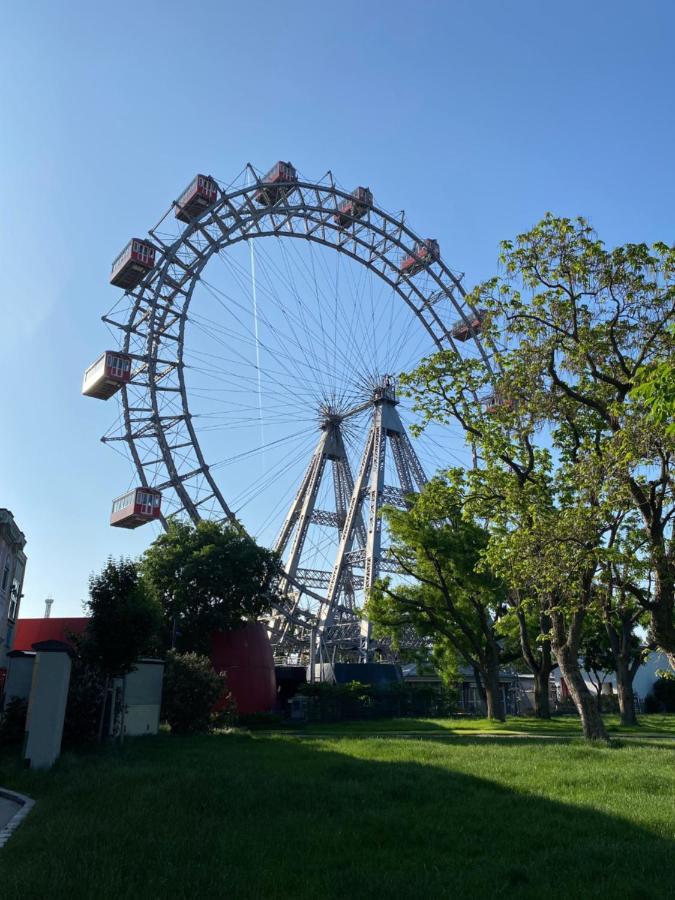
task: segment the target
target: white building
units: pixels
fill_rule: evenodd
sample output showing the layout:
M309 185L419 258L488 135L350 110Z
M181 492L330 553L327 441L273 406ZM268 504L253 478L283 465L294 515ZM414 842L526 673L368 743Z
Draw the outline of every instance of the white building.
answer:
M12 642L16 621L18 617L26 562L24 550L26 542L25 536L18 527L11 512L7 509L0 508L0 683L7 666L7 654L12 648Z

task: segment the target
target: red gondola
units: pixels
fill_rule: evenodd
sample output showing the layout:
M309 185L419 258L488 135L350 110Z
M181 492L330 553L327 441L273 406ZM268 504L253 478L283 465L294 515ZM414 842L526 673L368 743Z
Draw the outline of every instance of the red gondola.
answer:
M338 211L333 217L340 227L343 227L355 219L362 218L372 204L373 198L371 191L366 187L358 186L352 193L349 199L343 200L338 207Z
M132 529L159 518L161 505L161 491L147 487L137 487L117 499L113 503L110 521L111 526Z
M433 261L440 258L440 253L438 241L434 239L427 239L415 244L413 251L410 255L406 256L401 263L399 270L401 275L408 276L413 275L430 265Z
M123 384L128 383L131 378L131 356L115 351L106 351L85 371L83 380L82 395L107 400L117 392Z
M113 262L110 283L118 287L132 289L139 284L147 272L154 268L155 262L155 247L148 242L137 238L132 238Z
M512 399L507 397L504 397L497 393L493 395L485 398L485 410L489 415L493 415L499 412L500 409L505 409L509 411L514 411L515 405Z
M196 218L217 199L218 191L215 179L198 173L176 202L176 210L175 215L180 221L189 222Z
M293 185L298 179L296 170L290 162L278 161L262 179L261 186L255 195L255 201L261 205L271 205L290 193Z
M451 330L451 334L454 339L460 341L466 341L474 335L480 332L485 314L485 310L477 309L475 313L471 313L468 322L462 319L456 322Z

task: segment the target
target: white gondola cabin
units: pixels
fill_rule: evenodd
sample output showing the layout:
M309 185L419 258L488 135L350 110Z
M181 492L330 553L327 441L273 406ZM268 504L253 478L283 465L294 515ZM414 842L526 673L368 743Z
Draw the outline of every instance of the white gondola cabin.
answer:
M176 210L175 215L180 221L189 222L198 217L205 209L216 201L218 194L217 184L213 178L198 173L176 202Z
M161 506L161 491L147 487L137 487L117 499L113 503L110 521L111 526L133 529L159 518Z
M366 213L369 207L372 206L373 198L371 191L366 187L359 186L354 190L349 198L342 201L338 207L338 212L334 215L334 219L340 227L344 227L352 221L363 217Z
M113 262L110 283L127 290L135 288L141 281L148 271L153 270L155 263L155 247L148 242L137 238L132 238Z
M478 309L474 312L470 311L467 317L469 321L461 320L457 321L453 326L451 330L451 334L454 339L463 342L468 340L474 335L480 332L485 314L485 310Z
M106 351L85 371L83 380L82 391L83 395L100 399L107 400L117 392L122 386L131 380L131 356L117 351Z
M404 258L401 263L399 270L402 276L410 276L415 274L428 266L434 261L440 258L440 251L438 241L434 239L426 239L415 244L413 252Z
M261 186L255 194L255 201L261 205L271 205L290 193L293 189L292 185L298 181L296 170L290 162L278 161L264 177L261 182Z

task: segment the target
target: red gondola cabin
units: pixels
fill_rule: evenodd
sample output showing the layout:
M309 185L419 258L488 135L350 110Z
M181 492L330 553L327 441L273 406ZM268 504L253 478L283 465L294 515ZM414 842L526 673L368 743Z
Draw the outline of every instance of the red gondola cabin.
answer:
M138 487L133 489L126 494L116 499L113 503L110 521L111 526L133 529L150 521L158 519L160 515L161 499L161 491L147 487Z
M512 399L502 396L498 393L496 393L491 396L485 398L485 411L490 415L494 415L498 413L500 409L505 409L508 411L513 411L515 407Z
M485 314L484 310L479 309L474 312L470 312L468 318L468 322L462 319L456 322L452 328L451 334L454 339L460 341L466 341L474 335L480 332L482 324Z
M198 173L176 202L176 210L175 215L180 221L189 222L198 217L209 206L216 201L218 193L217 185L214 179Z
M84 376L82 390L83 395L106 400L115 394L122 386L131 380L131 356L115 351L106 351L100 358L85 371Z
M255 201L261 205L272 205L292 191L292 185L298 181L296 170L290 162L278 161L264 177L261 182L261 186L255 195Z
M155 247L149 242L133 237L113 262L110 283L127 290L135 288L141 281L147 272L154 268L155 262Z
M354 220L363 217L372 204L373 198L372 194L369 188L359 186L354 190L349 198L342 201L338 208L338 212L334 215L334 219L340 227L344 227Z
M438 241L434 239L427 239L415 244L413 251L410 255L406 256L401 263L399 271L403 276L411 276L430 265L433 261L440 258L440 253Z

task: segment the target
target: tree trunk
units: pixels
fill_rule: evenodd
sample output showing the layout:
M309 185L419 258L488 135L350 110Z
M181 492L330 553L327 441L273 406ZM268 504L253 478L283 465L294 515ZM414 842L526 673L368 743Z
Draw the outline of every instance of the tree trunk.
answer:
M620 629L617 628L614 622L607 619L605 625L614 659L620 715L622 725L638 725L637 721L633 689L633 681L640 664L639 659L631 659L631 637L634 625L632 616L619 613Z
M560 669L581 719L583 735L588 740L599 740L608 741L608 736L602 718L598 702L588 689L584 681L578 663L563 652L559 658Z
M477 691L483 708L487 709L487 697L481 674L478 668L474 665L472 665Z
M667 656L671 669L675 670L675 644L674 605L672 599L672 590L660 584L657 575L656 582L655 597L651 611L651 630L656 644Z
M664 523L651 520L641 509L652 546L652 556L654 584L653 600L646 606L651 616L650 629L658 648L666 654L671 668L675 671L675 562L672 557L672 550L668 551L664 533Z
M549 694L549 683L551 667L542 666L538 670L533 672L534 680L534 714L536 718L545 719L550 719L551 716Z
M633 681L634 673L631 675L631 669L622 658L616 659L616 674L617 688L621 725L638 725L637 721L633 689Z
M505 713L501 690L499 682L499 665L498 661L488 660L485 670L482 672L486 697L487 707L487 717L491 720L505 721Z
M109 685L109 678L106 674L104 686L102 706L99 719L98 730L98 735L97 737L98 743L102 743L105 720L105 713L107 705Z
M526 617L520 602L516 601L510 604L515 607L519 629L521 649L524 661L534 676L534 714L536 718L550 719L549 680L553 666L551 655L550 640L544 640L540 651L536 654L533 649L528 630ZM539 629L541 634L548 634L551 626L550 617L542 604L539 615Z
M598 740L607 741L608 737L598 705L589 690L582 676L578 660L579 645L581 637L581 629L584 616L583 611L577 611L572 614L569 629L565 627L564 616L559 612L552 614L553 638L553 648L561 671L581 719L583 735L588 740Z

